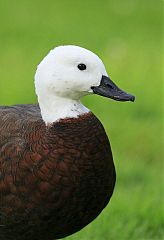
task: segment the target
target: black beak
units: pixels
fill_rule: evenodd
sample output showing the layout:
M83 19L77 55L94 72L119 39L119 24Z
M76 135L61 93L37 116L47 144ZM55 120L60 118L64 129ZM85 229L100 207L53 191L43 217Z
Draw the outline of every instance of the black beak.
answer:
M91 87L91 88L95 94L96 94L113 99L119 101L130 101L134 102L135 98L134 96L125 92L116 86L116 85L110 78L106 76L102 76L102 78L99 86L95 86Z

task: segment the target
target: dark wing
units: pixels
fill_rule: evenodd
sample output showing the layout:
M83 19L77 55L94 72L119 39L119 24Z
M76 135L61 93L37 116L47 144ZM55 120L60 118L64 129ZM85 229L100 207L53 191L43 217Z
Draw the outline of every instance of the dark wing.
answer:
M27 182L33 180L36 181L33 176L34 167L36 161L41 159L41 155L35 151L33 153L32 146L39 142L42 136L42 131L38 131L37 132L38 128L43 129L43 122L41 118L40 111L38 105L16 105L18 106L6 107L0 107L0 225L4 225L7 220L7 216L12 215L15 209L19 210L24 212L25 203L29 203L27 188L30 192L35 185ZM25 180L27 183L25 185Z

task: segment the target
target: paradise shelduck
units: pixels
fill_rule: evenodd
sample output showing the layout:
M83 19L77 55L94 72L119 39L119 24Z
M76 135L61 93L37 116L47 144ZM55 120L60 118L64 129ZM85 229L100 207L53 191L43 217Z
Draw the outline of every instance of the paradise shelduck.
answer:
M39 105L27 105L5 106L0 106L0 240L50 240L63 238L78 231L94 220L98 216L108 203L114 190L116 175L109 141L102 125L89 109L82 105L79 98L93 93L120 101L134 101L134 96L121 90L112 82L108 76L103 63L98 56L86 49L76 46L61 46L54 49L42 60L37 69L35 77L35 85Z

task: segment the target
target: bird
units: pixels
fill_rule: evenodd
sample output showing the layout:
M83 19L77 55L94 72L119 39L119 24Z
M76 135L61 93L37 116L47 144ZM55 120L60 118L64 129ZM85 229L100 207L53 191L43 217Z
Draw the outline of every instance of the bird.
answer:
M0 106L0 240L52 240L66 237L80 230L90 223L99 215L109 202L114 190L116 178L116 173L109 140L103 126L96 116L87 108L80 101L83 96L97 94L118 101L135 101L134 96L122 90L111 80L101 59L94 53L84 48L73 45L66 45L62 46L57 46L48 53L37 67L35 75L35 89L38 100L38 104L24 104L9 106Z

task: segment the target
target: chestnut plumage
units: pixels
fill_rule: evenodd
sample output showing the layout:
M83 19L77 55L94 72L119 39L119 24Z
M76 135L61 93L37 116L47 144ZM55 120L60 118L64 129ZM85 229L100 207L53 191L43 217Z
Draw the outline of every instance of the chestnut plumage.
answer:
M51 240L61 238L71 234L79 230L96 218L108 203L113 192L115 181L115 171L109 142L103 127L97 118L91 113L82 114L79 118L69 118L61 120L46 127L41 117L40 110L38 105L18 105L11 107L0 107L0 239L5 240Z

